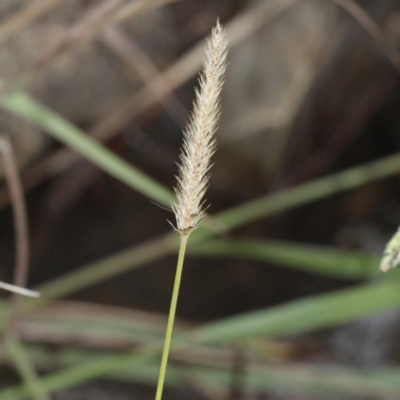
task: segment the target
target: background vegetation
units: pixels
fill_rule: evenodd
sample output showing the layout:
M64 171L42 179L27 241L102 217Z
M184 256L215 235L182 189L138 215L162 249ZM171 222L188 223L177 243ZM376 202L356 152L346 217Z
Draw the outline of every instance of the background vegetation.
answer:
M183 279L165 399L327 399L400 398L399 359L399 271L381 275L378 268L384 244L399 226L399 71L400 7L397 1L306 0L214 1L194 0L73 0L1 1L0 6L1 134L11 139L18 160L28 208L31 244L30 285L41 293L41 299L23 299L10 323L10 300L5 292L0 307L3 334L0 399L153 398L179 241L166 219L173 220L169 211L183 130L190 109L196 77L202 63L205 39L218 16L227 29L230 43L229 63L222 105L222 120L208 198L210 216L205 225L191 236ZM8 186L0 187L0 279L12 282L15 244Z

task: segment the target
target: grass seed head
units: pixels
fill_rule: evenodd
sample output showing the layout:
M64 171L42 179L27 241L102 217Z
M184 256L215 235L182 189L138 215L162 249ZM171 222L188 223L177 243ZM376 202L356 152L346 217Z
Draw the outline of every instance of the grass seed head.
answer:
M206 208L203 199L209 183L211 158L216 149L215 133L220 114L220 96L226 68L227 46L227 38L225 30L218 21L207 44L203 70L199 79L199 86L196 90L196 94L192 114L188 124L184 131L184 141L180 159L179 172L175 189L177 200L171 205L176 217L176 229L181 236L187 236L203 221L206 215Z

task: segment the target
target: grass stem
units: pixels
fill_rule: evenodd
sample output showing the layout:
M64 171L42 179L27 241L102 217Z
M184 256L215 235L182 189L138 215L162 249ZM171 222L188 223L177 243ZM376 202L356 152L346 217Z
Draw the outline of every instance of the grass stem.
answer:
M186 236L181 236L179 252L175 277L172 296L169 313L168 320L163 349L161 362L159 375L158 380L155 400L161 400L164 384L168 360L172 334L176 311L181 280L184 261L188 237L188 235L184 235Z

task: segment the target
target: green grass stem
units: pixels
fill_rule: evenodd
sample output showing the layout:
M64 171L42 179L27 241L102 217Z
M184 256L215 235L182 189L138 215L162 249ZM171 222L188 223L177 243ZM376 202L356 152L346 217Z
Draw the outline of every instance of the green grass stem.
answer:
M189 236L185 235L180 237L180 245L178 259L173 288L172 296L169 313L163 349L159 375L157 385L155 400L161 400L162 396L168 360L174 323L175 318L178 299L183 267L188 237Z

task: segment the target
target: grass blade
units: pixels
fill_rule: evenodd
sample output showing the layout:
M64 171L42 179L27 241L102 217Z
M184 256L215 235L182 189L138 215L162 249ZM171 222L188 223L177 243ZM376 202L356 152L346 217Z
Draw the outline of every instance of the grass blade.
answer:
M314 296L258 311L252 312L204 325L188 334L179 337L184 340L207 343L213 343L222 342L226 344L235 341L253 338L259 336L277 336L302 333L331 327L376 313L380 311L392 309L400 306L400 288L398 283L390 281L377 282L379 283L361 285L327 294ZM51 374L42 380L47 389L52 391L72 386L119 371L150 360L160 352L162 346L158 343L142 351L101 357L95 360ZM0 400L17 400L26 393L24 388L19 387L4 390L0 395ZM386 384L390 385L394 381L388 380Z
M40 378L36 373L35 368L29 356L20 342L15 339L8 339L5 343L7 354L12 361L24 383L26 393L31 395L34 400L50 400L50 397Z
M378 267L380 259L367 253L359 251L341 251L332 247L304 245L281 241L268 240L246 239L238 240L229 239L225 240L214 240L203 243L198 243L194 246L189 246L188 251L190 255L212 257L237 258L242 258L276 264L306 272L321 274L337 278L353 280L370 278L379 276L380 274Z
M8 94L0 99L0 107L20 116L34 123L42 128L50 135L76 151L112 176L120 180L149 198L169 207L172 199L174 198L173 193L107 149L64 118L23 92L14 91Z
M217 321L196 330L193 334L193 340L209 343L241 340L259 336L266 336L271 337L296 334L329 328L382 311L392 309L400 306L400 287L397 282L389 281L378 282L335 291L332 293L317 295L298 300L273 307Z

